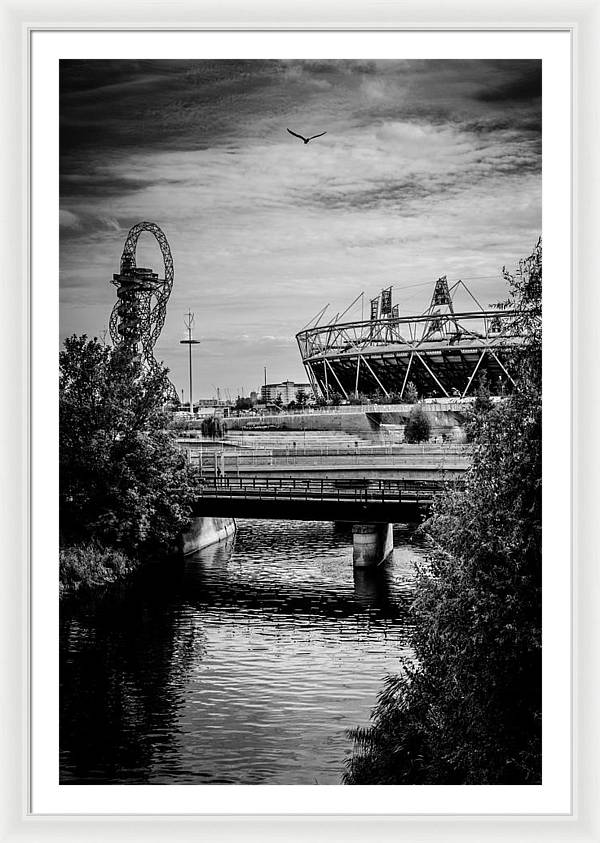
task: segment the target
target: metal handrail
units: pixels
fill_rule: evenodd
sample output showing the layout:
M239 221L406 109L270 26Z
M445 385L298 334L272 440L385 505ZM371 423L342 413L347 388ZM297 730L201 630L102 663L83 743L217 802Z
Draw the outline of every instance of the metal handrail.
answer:
M201 490L200 497L245 498L299 500L335 500L339 502L350 501L365 503L374 502L401 502L406 499L415 500L431 500L432 496L443 491L444 487L451 485L455 488L463 484L459 481L447 481L443 484L430 480L378 480L370 481L366 484L360 479L354 488L345 481L342 487L338 481L310 478L240 478L216 477L212 485L206 486Z

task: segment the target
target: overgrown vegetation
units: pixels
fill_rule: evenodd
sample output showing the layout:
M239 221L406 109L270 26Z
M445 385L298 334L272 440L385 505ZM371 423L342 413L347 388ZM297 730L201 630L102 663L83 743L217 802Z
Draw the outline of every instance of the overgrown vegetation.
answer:
M103 587L111 586L129 577L138 567L137 562L127 556L121 551L111 548L102 547L93 542L71 547L61 548L59 554L59 592L61 598L84 592L95 591Z
M189 503L194 491L194 478L181 452L176 448L162 409L167 386L167 371L144 372L139 361L121 350L108 347L85 336L67 338L59 357L60 471L60 538L62 550L71 549L61 560L61 577L83 571L79 550L95 548L89 557L91 567L96 558L99 578L112 557L112 569L124 573L128 566L115 561L120 558L111 551L124 554L133 566L142 558L171 552L178 535L188 524L190 513ZM87 578L95 582L96 572Z
M525 337L524 345L513 355L512 370L517 373L517 387L508 399L478 414L473 467L464 492L446 495L424 527L432 543L430 568L419 571L414 608L415 627L411 638L416 658L399 676L388 677L368 728L354 730L355 749L347 764L345 780L352 784L538 784L541 780L541 302L542 252L540 243L514 276L505 272L511 295L498 309L519 308L522 313L510 323L510 330Z

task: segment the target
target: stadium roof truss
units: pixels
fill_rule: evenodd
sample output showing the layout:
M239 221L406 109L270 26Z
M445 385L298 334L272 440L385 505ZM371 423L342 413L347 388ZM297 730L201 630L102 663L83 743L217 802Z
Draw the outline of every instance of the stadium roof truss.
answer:
M461 281L450 288L444 276L437 281L429 308L422 315L403 317L388 313L384 317L345 323L337 323L305 329L296 335L301 357L314 389L327 398L336 392L346 398L364 393L380 392L387 397L392 393L403 397L408 383L412 381L421 396L466 396L476 389L480 376L485 372L490 390L496 392L510 391L515 383L511 371L511 355L522 342L522 337L515 333L514 326L518 311L497 309L484 310ZM465 288L480 309L455 313L452 294L460 283Z

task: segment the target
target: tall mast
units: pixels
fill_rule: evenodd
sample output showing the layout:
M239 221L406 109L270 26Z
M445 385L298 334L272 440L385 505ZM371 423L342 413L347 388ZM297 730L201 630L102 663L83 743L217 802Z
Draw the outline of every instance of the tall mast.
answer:
M188 313L184 315L184 320L188 333L188 338L180 341L180 344L187 344L189 353L189 394L190 414L193 415L193 403L192 358L192 345L200 343L192 338L192 331L194 323L194 315L190 310Z

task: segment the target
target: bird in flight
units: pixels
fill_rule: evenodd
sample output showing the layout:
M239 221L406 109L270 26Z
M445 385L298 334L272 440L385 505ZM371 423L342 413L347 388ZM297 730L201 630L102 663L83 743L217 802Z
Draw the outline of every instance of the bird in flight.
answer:
M328 132L323 132L319 134L306 138L303 136L294 132L288 128L287 131L292 135L302 140L304 144L308 144L310 140L320 137L326 134Z

